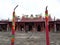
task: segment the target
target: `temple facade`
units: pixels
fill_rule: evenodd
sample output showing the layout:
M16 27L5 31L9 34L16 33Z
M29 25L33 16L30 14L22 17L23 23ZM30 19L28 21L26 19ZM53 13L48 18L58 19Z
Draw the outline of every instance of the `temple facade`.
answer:
M35 31L40 32L44 32L45 30L45 18L40 15L36 15L36 17L32 17L34 16L32 14L29 18L28 15L24 15L24 17L23 15L21 19L18 17L15 18L16 22L15 25L16 23L15 28L15 30L18 31L33 31L34 32ZM48 22L48 27L50 32L60 32L60 20L56 20L52 19L50 15L47 17L49 17ZM3 22L1 19L0 24L0 31L11 31L12 29L12 21L7 20L3 20Z

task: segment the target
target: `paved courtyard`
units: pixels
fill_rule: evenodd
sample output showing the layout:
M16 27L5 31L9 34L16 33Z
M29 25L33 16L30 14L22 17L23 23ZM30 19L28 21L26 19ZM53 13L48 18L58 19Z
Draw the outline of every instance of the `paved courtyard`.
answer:
M15 35L16 33L15 38L15 45L46 45L46 41L45 32L27 32L29 33L23 32L16 32ZM11 41L10 42L11 38L11 32L0 32L0 45L10 45ZM49 35L50 33L49 37L50 35L50 44L53 45L60 45L60 33L54 33L50 32Z

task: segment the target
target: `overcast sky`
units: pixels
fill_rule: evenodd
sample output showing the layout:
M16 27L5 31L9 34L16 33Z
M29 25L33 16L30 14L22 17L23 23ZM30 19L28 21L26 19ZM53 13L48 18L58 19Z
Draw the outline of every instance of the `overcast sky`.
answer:
M52 19L55 15L56 18L60 18L60 0L0 0L0 20L3 19L9 19L7 18L11 19L12 18L12 14L14 7L18 4L19 5L16 10L16 15L21 17L23 14L29 14L27 15L33 14L35 17L35 14L42 14L42 16L45 16L44 13L46 5L48 5L48 10L50 15L51 13Z

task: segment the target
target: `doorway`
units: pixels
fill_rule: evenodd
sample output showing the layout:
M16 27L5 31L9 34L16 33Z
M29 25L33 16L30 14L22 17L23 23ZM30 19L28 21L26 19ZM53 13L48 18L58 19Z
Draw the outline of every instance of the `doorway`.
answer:
M56 24L56 26L57 32L60 32L60 24Z
M32 29L32 25L29 25L29 31L33 30Z
M7 31L7 24L0 24L0 31Z
M34 26L34 22L27 22L24 24L28 26L27 29L29 31L31 31L33 26Z
M39 24L37 27L37 31L41 31L41 26Z
M20 26L21 30L22 32L24 27L24 26Z

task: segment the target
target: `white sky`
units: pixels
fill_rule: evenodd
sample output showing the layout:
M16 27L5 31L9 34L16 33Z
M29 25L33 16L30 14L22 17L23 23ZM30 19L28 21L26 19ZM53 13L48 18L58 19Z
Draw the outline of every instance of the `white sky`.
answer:
M0 20L3 19L9 19L7 18L11 19L12 18L12 14L14 7L18 4L19 5L17 9L16 10L16 15L21 17L23 13L24 14L29 14L27 15L33 14L33 15L37 14L41 14L42 12L42 16L45 16L44 13L46 5L48 5L48 10L50 15L51 13L52 19L55 15L56 18L60 18L60 0L0 0Z

